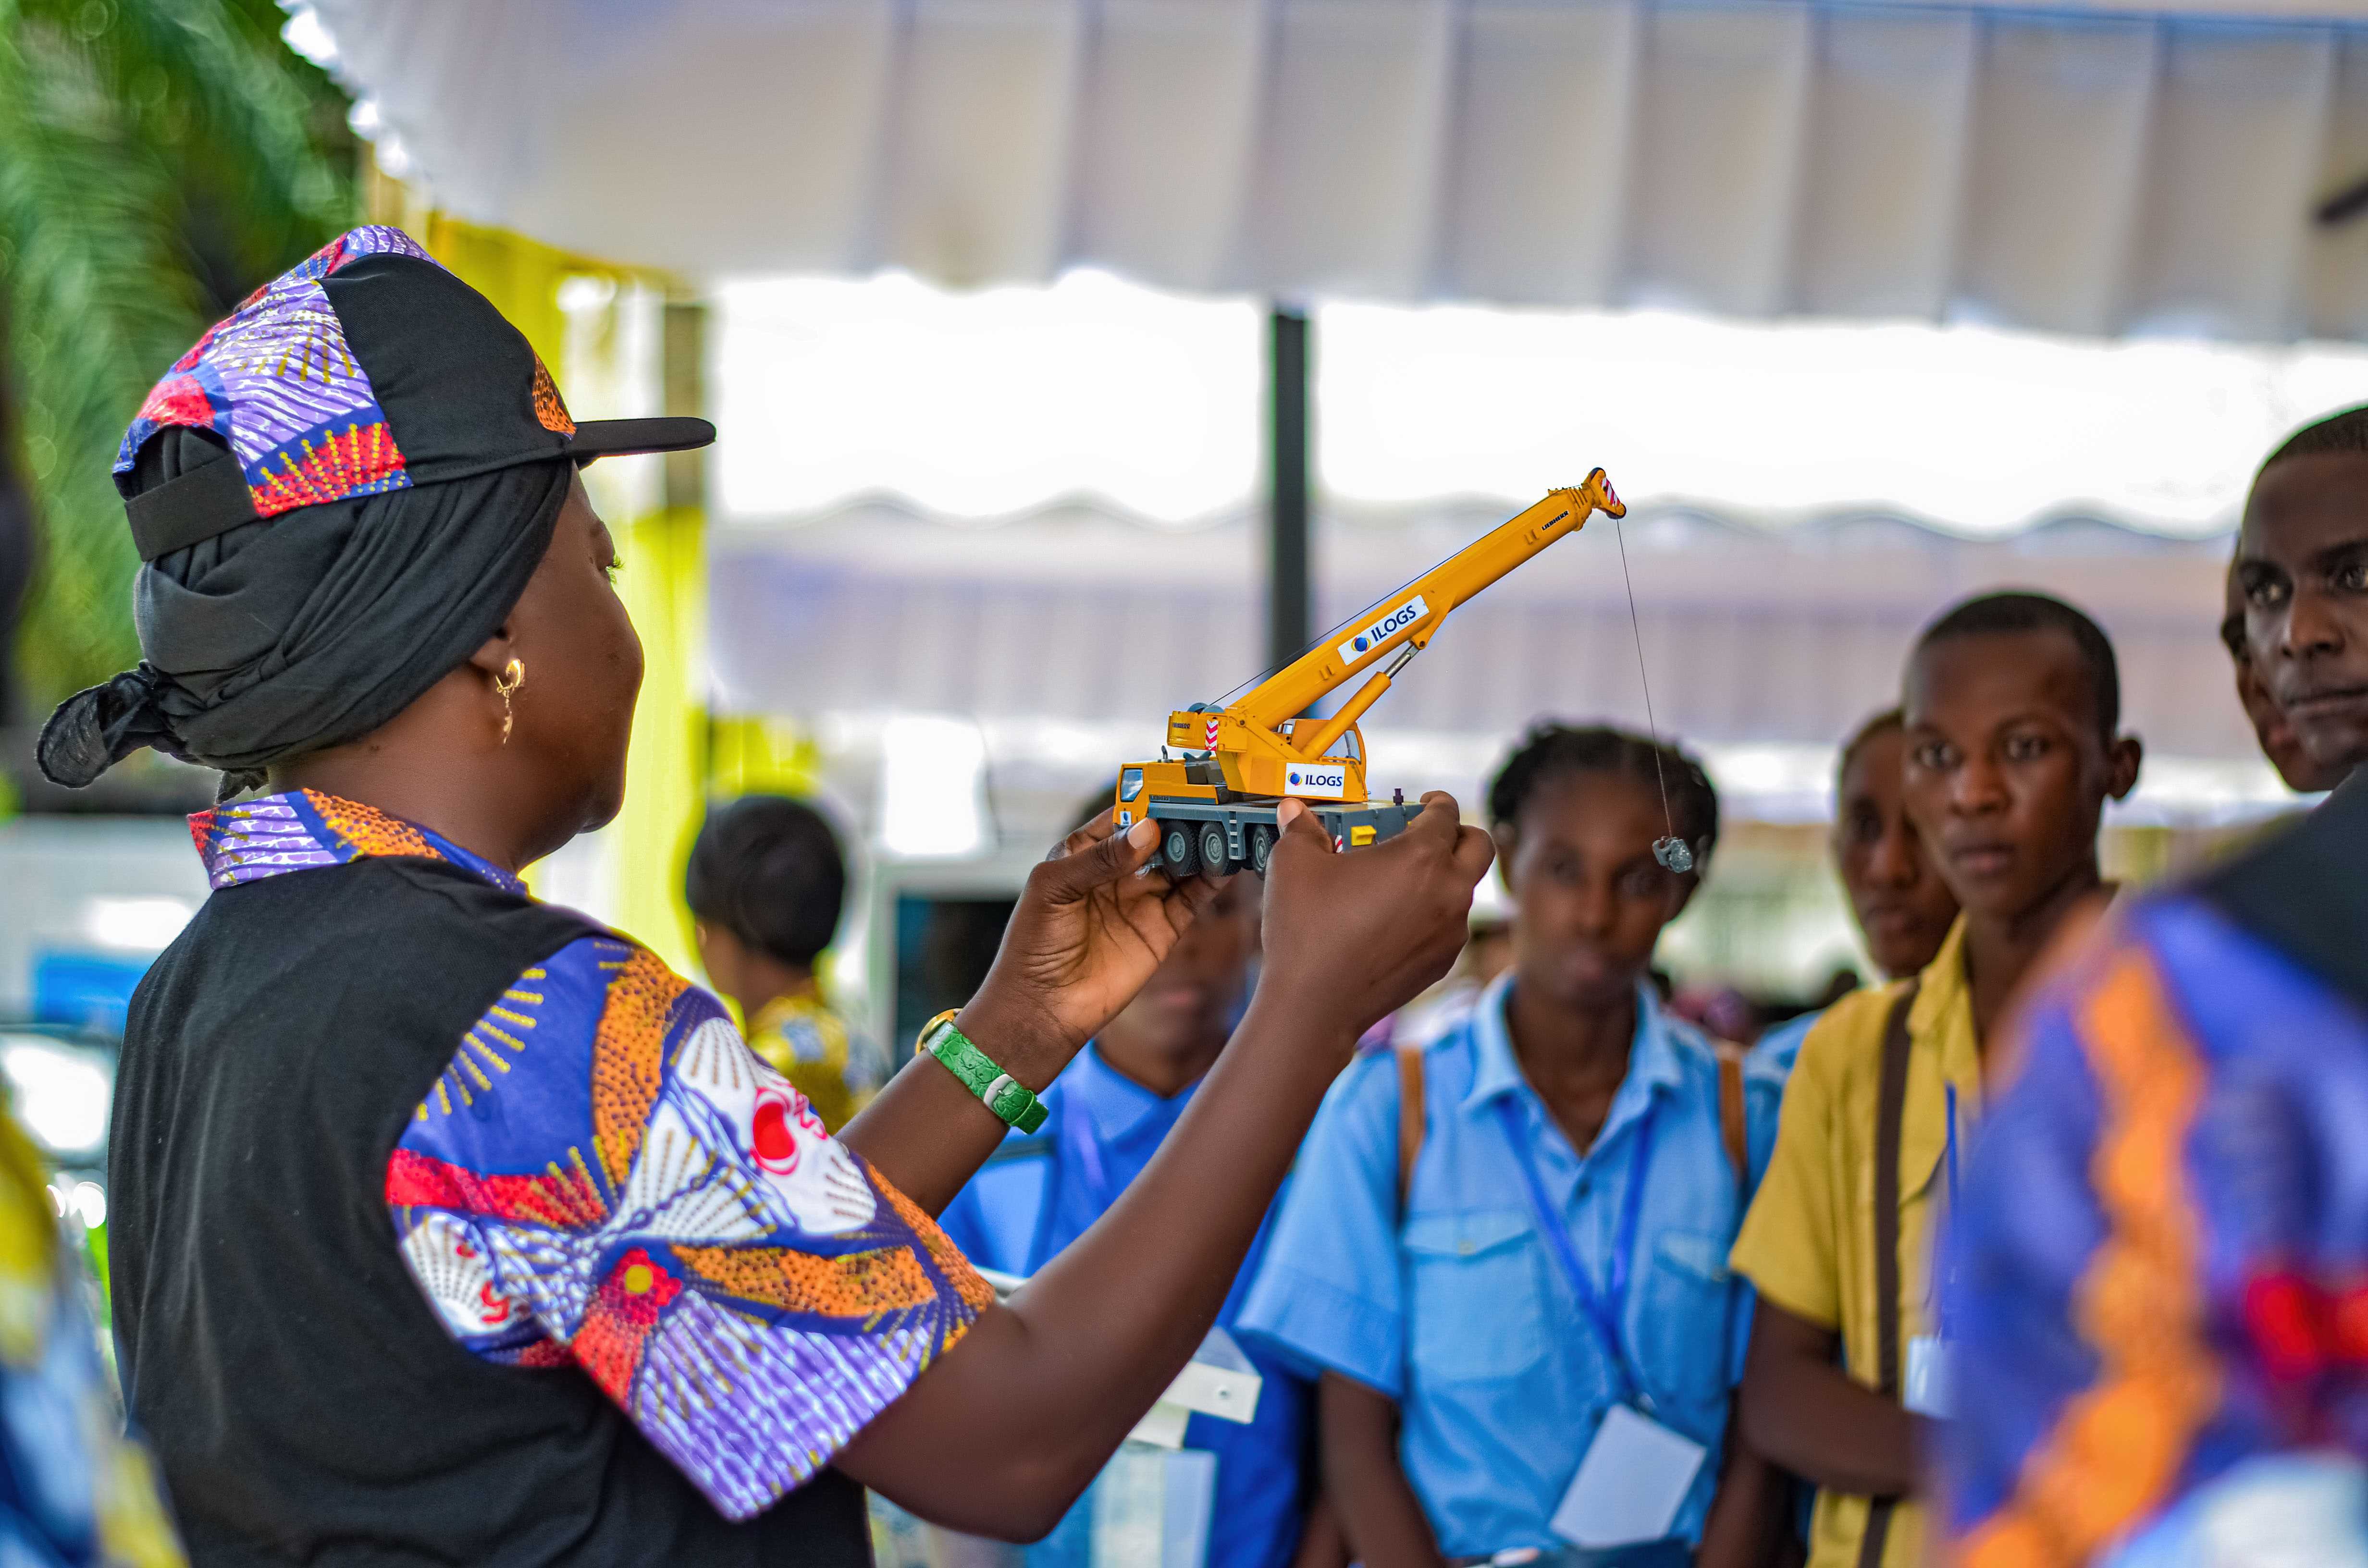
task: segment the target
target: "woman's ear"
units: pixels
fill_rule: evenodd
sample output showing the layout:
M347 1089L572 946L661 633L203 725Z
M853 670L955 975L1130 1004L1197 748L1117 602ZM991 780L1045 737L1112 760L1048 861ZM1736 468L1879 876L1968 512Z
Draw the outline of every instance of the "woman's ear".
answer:
M2133 733L2117 737L2108 754L2108 792L2112 800L2124 800L2135 788L2140 773L2144 752L2142 741Z
M1508 895L1514 892L1513 863L1517 846L1516 826L1508 821L1494 824L1490 834L1496 846L1495 871Z
M491 679L504 675L516 654L510 624L507 619L471 656L468 663Z

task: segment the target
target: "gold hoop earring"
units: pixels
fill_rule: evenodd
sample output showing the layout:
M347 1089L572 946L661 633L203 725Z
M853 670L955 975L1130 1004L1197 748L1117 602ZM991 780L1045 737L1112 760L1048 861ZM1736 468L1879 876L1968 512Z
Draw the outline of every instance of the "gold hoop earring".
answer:
M505 709L499 744L506 744L510 736L514 720L512 702L513 695L522 687L526 677L526 671L522 660L513 656L495 681L495 689L502 698Z

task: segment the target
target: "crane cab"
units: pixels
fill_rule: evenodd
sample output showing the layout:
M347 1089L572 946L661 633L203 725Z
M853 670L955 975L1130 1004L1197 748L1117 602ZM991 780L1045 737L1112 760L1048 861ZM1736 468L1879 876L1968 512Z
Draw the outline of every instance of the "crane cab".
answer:
M1280 830L1277 814L1281 799L1304 800L1338 848L1360 847L1396 835L1420 809L1399 802L1366 804L1362 736L1352 724L1327 756L1309 760L1274 741L1287 738L1295 720L1267 733L1268 744L1258 744L1259 731L1221 712L1180 710L1171 715L1170 746L1198 743L1185 757L1126 765L1120 773L1113 803L1120 832L1146 818L1159 824L1163 837L1156 863L1178 877L1206 870L1220 874L1245 869L1262 875Z

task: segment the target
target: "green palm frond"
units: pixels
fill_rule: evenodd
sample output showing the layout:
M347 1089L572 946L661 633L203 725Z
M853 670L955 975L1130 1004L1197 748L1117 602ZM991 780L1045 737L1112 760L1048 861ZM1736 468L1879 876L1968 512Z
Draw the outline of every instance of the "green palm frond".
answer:
M247 290L337 233L352 213L352 181L319 142L320 88L235 0L0 0L0 335L16 460L41 524L42 557L18 642L33 710L135 660L130 587L137 564L109 473L118 441L150 385L200 331Z

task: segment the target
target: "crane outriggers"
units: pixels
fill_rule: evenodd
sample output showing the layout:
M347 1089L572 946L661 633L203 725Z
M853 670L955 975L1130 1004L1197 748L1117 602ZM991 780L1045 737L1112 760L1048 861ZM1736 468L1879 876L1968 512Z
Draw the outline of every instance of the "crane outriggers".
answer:
M1599 468L1579 486L1558 489L1319 641L1298 658L1229 703L1195 705L1171 712L1161 760L1128 764L1120 771L1115 802L1120 831L1146 816L1163 829L1156 863L1177 877L1205 870L1220 874L1244 867L1262 874L1279 831L1276 812L1286 797L1304 800L1341 849L1361 846L1398 835L1419 810L1396 791L1387 804L1369 801L1360 721L1452 610L1563 537L1577 533L1595 510L1620 518L1626 509ZM1303 717L1315 702L1386 659L1329 718Z

